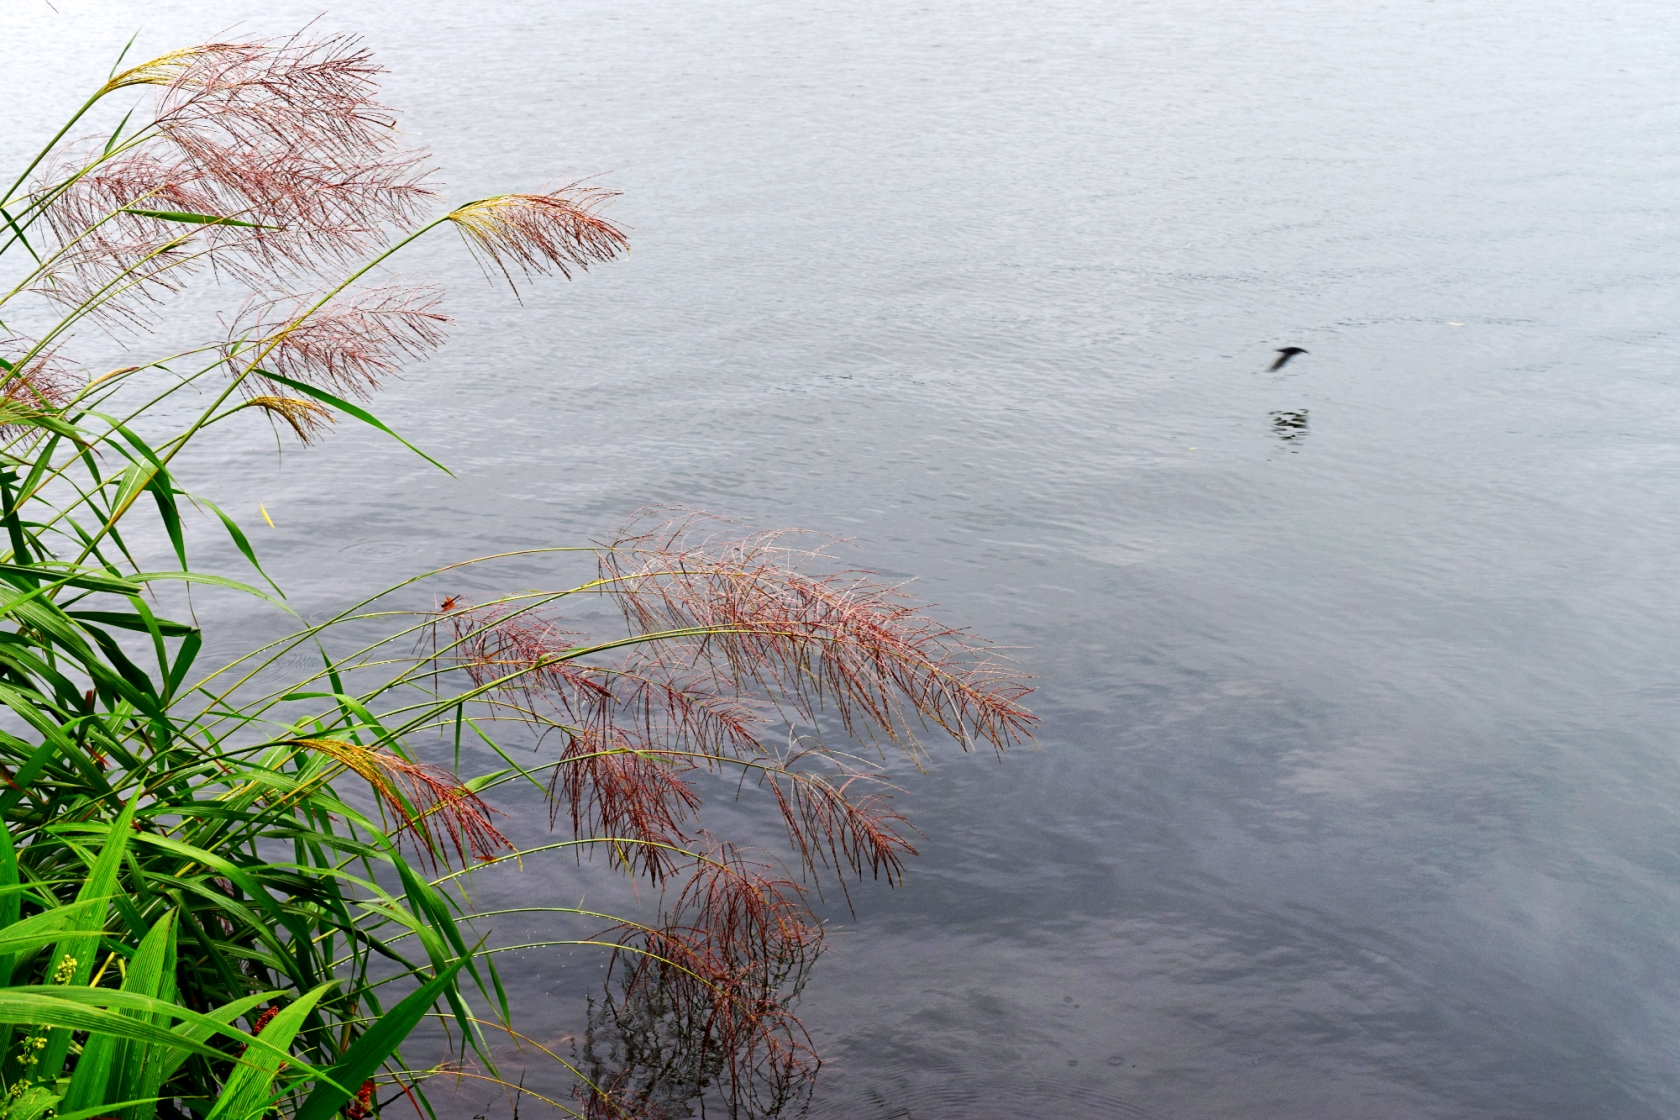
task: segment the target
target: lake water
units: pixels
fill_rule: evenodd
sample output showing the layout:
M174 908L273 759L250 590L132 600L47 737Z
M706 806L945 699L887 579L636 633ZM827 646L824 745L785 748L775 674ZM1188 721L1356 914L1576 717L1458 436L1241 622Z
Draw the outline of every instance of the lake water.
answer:
M322 26L366 33L411 136L432 147L454 200L606 171L635 251L579 281L539 286L517 307L441 239L413 260L453 279L454 343L379 399L380 415L457 470L456 482L373 437L350 431L277 463L258 441L198 462L196 483L252 525L260 499L276 521L257 541L294 600L319 611L430 564L502 548L599 538L637 507L668 502L851 537L856 561L915 584L948 617L1013 646L1038 683L1041 744L998 760L943 749L898 803L926 834L904 888L857 890L856 918L830 899L833 936L800 1009L826 1060L811 1112L825 1118L1669 1117L1680 1112L1680 210L1680 18L1669 4L1491 0L1359 4L1270 0L639 4L340 0ZM291 30L319 3L11 1L0 127L8 160L59 118L138 28L142 57L217 34ZM576 1031L600 965L527 953L507 961L523 1025L550 1042ZM232 603L206 618L226 651L266 623ZM488 904L531 890L513 875L480 888ZM1276 375L1264 368L1286 344L1310 350ZM506 1114L464 1090L459 1115ZM571 865L526 872L564 886Z

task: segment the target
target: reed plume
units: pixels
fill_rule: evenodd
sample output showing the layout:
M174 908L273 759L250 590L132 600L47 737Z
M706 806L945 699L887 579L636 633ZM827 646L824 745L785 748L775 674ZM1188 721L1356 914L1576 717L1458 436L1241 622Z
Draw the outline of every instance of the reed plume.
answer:
M300 443L309 444L336 420L331 411L313 401L297 398L268 395L258 395L248 398L247 406L258 408L290 427Z
M573 268L586 270L593 264L611 260L628 248L628 236L598 213L599 208L618 192L572 184L544 194L506 194L480 200L453 210L448 216L488 274L499 273L515 289L514 271L527 278L554 271L569 279Z
M808 882L823 873L898 881L913 849L881 775L823 742L814 729L827 712L846 736L894 743L920 758L919 734L938 729L966 747L983 743L1000 750L1028 737L1034 719L1019 702L1026 690L994 649L964 631L939 624L867 573L823 571L821 551L791 548L785 533L732 535L710 520L692 515L649 529L632 526L597 551L599 577L588 587L618 603L624 634L586 636L544 606L519 598L474 605L455 595L437 615L436 656L464 672L478 693L500 697L508 715L563 738L548 787L553 821L566 820L575 838L596 840L616 864L666 887L668 902L657 924L621 926L620 993L608 1001L618 1070L603 1058L584 1098L586 1115L660 1116L661 1077L715 1083L734 1108L762 1098L782 1100L814 1070L815 1059L789 1007L822 945L821 929L804 905L803 886L749 869L732 848L709 841L699 826L701 798L691 776L698 772L730 773L769 792L796 862Z
M360 776L369 784L394 822L393 833L413 837L427 861L435 866L450 847L465 867L476 861L487 861L515 847L490 821L496 811L442 767L421 764L340 739L312 738L296 740L295 745L326 755Z
M262 375L267 370L347 396L366 400L408 362L422 360L444 343L449 318L436 310L442 299L442 289L432 284L391 284L344 291L322 301L320 295L283 297L251 301L235 321L234 338L223 348L229 367L237 377L255 354L263 364L241 383L246 393L277 392L280 388Z

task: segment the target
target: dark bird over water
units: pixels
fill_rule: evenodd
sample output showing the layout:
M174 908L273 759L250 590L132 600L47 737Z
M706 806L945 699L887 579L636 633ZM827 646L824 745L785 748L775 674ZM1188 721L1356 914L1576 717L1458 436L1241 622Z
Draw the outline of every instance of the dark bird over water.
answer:
M1277 371L1287 364L1295 355L1308 353L1308 351L1302 348L1292 346L1278 349L1280 357L1269 367L1269 371Z

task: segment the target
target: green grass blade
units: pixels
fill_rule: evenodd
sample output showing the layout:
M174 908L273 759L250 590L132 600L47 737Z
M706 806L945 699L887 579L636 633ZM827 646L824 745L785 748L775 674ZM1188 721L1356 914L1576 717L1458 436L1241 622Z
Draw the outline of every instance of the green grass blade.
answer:
M270 1104L270 1086L282 1062L265 1052L252 1057L232 1074L224 1087L222 1096L206 1120L253 1120L265 1114ZM260 1038L279 1049L287 1049L314 1007L338 981L328 981L290 1003L267 1024Z
M246 559L272 588L283 598L285 593L266 573L259 562L249 541L236 522L214 503L203 497L195 496L192 500L209 508L221 521L235 545Z
M116 891L118 871L132 831L131 827L140 797L136 794L127 803L109 827L105 843L101 845L88 876L77 897L77 902L89 904L73 921L72 926L79 935L61 939L52 956L46 975L50 978L58 976L61 970L68 972L66 983L76 987L86 986L91 976L99 940L98 931L104 926L106 901ZM66 1057L71 1039L69 1030L59 1029L50 1032L38 1066L39 1072L55 1078Z
M19 922L21 911L21 892L17 889L19 885L19 873L15 850L9 829L0 829L0 892L0 926L0 934ZM9 986L16 957L12 951L0 951L0 987Z
M342 1105L349 1100L353 1090L345 1087L359 1087L364 1080L372 1077L450 987L459 971L467 964L467 958L461 958L377 1019L373 1026L359 1038L328 1073L334 1084L320 1083L305 1101L293 1120L332 1120Z
M184 639L169 670L163 700L167 704L172 702L203 645L202 634L194 629Z
M55 1111L51 1120L96 1120L129 1107L155 1105L161 1098L155 1096L122 1100L109 1103L103 1103L90 1107L67 1113ZM12 1120L11 1115L7 1113L7 1120Z
M227 1025L273 997L276 993L259 993L229 1003L206 1013L196 1021L181 1024L172 1029L171 1038L189 1043L201 1043L218 1033L218 1027ZM189 1047L173 1046L171 1048L153 1051L156 1056L151 1059L156 1068L148 1067L148 1073L155 1076L159 1085L166 1083L195 1051Z
M0 1024L30 1027L48 1027L66 1034L73 1030L107 1034L162 1046L184 1047L201 1056L217 1060L226 1060L227 1054L200 1043L189 1043L167 1029L102 1007L83 1006L64 997L68 989L34 987L0 990Z
M84 986L36 986L0 989L0 1023L37 1023L80 1030L103 1031L168 1047L184 1047L194 1053L225 1060L229 1055L202 1045L183 1032L182 1026L198 1026L247 1046L246 1061L259 1052L320 1077L325 1071L258 1036L254 1037L218 1017L194 1012L175 1003L131 992ZM138 1011L153 1015L162 1014L182 1022L170 1031L146 1019L124 1016L123 1011ZM268 991L251 998L249 1007L282 996L284 992ZM43 1017L31 1020L16 1017L27 1013ZM82 1012L100 1012L89 1018Z
M183 570L188 567L182 526L172 484L166 472L160 471L147 481L146 488L152 493L173 548Z
M12 215L5 208L0 208L0 217L4 218L7 226L14 232L19 242L23 244L25 248L39 265L41 259L29 243L22 230Z
M152 633L155 627L156 634L162 637L182 637L199 632L197 628L188 624L153 618L150 626L146 617L136 613L66 610L66 614L72 618L141 633Z
M209 215L187 212L150 210L132 207L124 207L121 212L140 216L151 217L156 219L193 224L208 224L270 230L278 230L284 227L254 223L223 216Z
M131 963L124 989L171 1001L176 988L176 910L170 910L150 931ZM150 1120L156 1111L153 1103L163 1083L162 1069L164 1054L155 1047L124 1041L117 1062L118 1077L112 1091L113 1096L134 1099L139 1102L125 1109L124 1120ZM166 1017L153 1014L152 1021L157 1025L168 1026Z
M12 923L0 932L0 952L13 956L56 942L67 932L77 932L86 925L90 915L102 914L107 898L88 899L66 906L55 908ZM18 896L14 893L7 901L14 909L18 904Z
M453 472L402 437L369 412L343 399L312 386L265 370L256 370L264 378L283 384L343 411L357 419L385 433L453 478Z

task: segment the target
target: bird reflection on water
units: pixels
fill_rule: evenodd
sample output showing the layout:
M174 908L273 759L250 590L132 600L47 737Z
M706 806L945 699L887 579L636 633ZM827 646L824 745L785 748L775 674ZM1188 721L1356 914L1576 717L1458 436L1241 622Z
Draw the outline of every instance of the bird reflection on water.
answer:
M1270 412L1272 434L1287 443L1295 444L1303 441L1308 433L1308 409L1278 410Z

